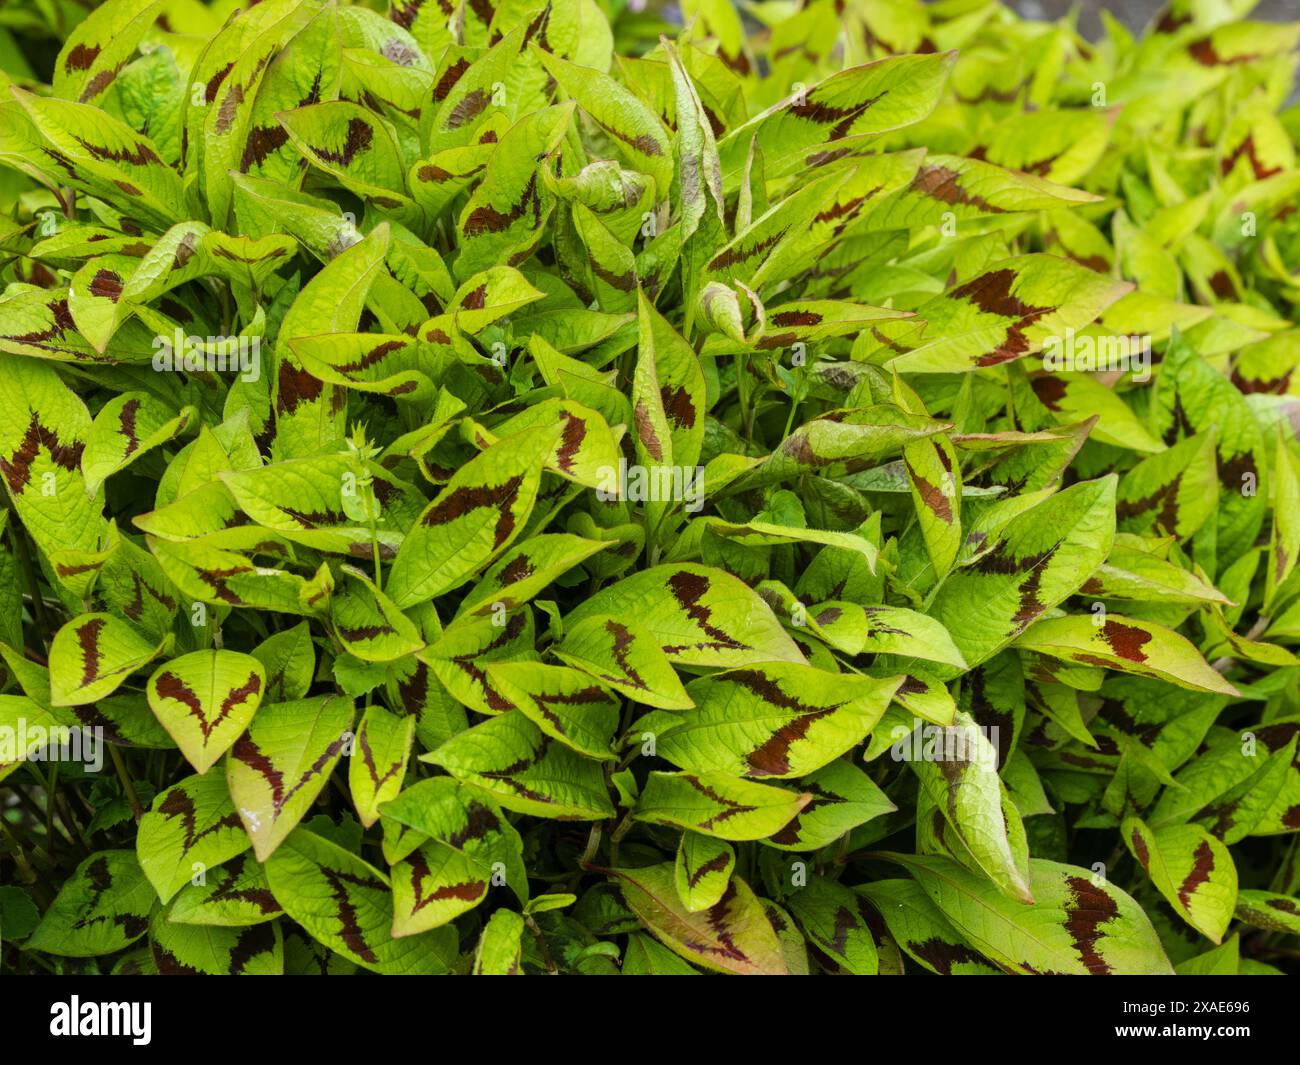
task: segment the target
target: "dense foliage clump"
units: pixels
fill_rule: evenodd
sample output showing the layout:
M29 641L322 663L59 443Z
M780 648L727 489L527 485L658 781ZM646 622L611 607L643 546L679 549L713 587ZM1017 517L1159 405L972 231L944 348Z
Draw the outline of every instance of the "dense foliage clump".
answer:
M332 1L30 0L0 10L0 471L6 508L0 567L0 970L28 973L1271 973L1289 966L1300 934L1300 329L1300 110L1290 106L1300 26L1248 22L1249 2L1176 2L1138 39L1109 17L1099 44L1066 23L1022 22L995 1L684 3L685 29L620 0L403 0L390 6Z

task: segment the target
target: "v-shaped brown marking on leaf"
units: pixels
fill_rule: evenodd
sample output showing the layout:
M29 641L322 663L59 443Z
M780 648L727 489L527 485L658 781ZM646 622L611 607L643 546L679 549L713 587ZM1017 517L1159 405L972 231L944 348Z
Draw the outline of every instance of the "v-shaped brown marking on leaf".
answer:
M377 792L384 783L395 776L401 771L404 759L400 758L393 761L381 776L375 761L374 753L369 740L369 729L361 728L357 741L362 753L364 765L371 780L373 788Z
M260 692L262 681L257 672L250 672L248 679L240 686L230 689L225 696L215 716L209 719L200 698L189 685L169 669L158 677L155 687L159 697L171 699L185 706L191 716L197 719L205 744L209 740L212 733L230 714L234 708Z
M77 930L108 921L120 926L128 937L133 938L143 933L148 923L146 918L134 914L94 915L93 911L98 907L103 896L111 887L113 882L107 858L101 857L96 859L87 867L86 876L90 884L90 897L85 909L85 915L76 922L72 927Z
M805 738L813 724L844 706L843 702L825 706L815 706L784 692L775 681L757 670L738 670L727 675L726 679L739 685L769 704L791 712L797 716L776 731L762 744L745 756L748 766L745 775L752 777L781 775L790 771L789 753L791 745Z
M467 902L474 902L483 897L487 890L487 882L479 880L474 880L438 886L425 895L425 881L433 875L422 853L417 850L410 859L411 871L410 882L413 898L411 913L415 914L433 902L449 899L456 899Z
M99 666L102 655L99 645L100 634L107 622L102 618L93 618L77 628L76 633L82 659L82 674L79 686L85 688L99 678Z
M721 956L738 962L749 962L748 956L736 944L733 935L726 925L729 908L736 894L735 880L728 883L721 900L706 912L706 922L721 946L713 947L692 943L686 944L698 953Z
M968 300L983 311L1013 320L1007 327L1007 337L992 351L979 356L976 362L980 367L996 365L1012 360L1028 352L1030 344L1023 331L1044 316L1054 312L1059 308L1028 305L1010 292L1018 276L1012 268L1001 268L979 276L948 293L948 298L956 300Z
M45 448L56 465L70 472L78 471L84 445L81 441L66 445L61 443L57 429L48 428L41 423L39 414L33 410L28 427L18 448L7 461L0 456L0 469L14 494L20 494L30 481L30 468L41 447Z
M462 486L442 495L428 510L420 522L425 526L432 527L449 523L480 509L496 509L499 515L494 531L494 549L500 548L508 539L515 528L516 520L514 510L523 481L522 475L516 474L500 485Z
M1045 605L1038 599L1044 566L1056 553L1059 543L1046 550L1017 558L1009 545L1004 541L980 559L973 568L977 572L985 574L1024 576L1019 588L1020 599L1018 608L1012 619L1014 623L1022 628L1046 609Z
M527 183L518 202L507 212L501 212L490 204L482 204L471 212L463 226L464 235L471 238L487 233L494 233L503 231L522 218L531 207L533 214L533 229L539 228L541 224L541 205L537 187L537 176L535 171Z
M202 830L197 830L196 819L196 810L191 796L181 788L172 789L157 811L169 820L180 819L184 836L182 846L184 852L190 851L201 839L227 828L240 829L243 825L237 813L233 811Z
M1097 941L1103 933L1101 926L1117 918L1119 914L1117 903L1111 896L1084 877L1070 876L1066 881L1073 894L1071 901L1065 906L1066 920L1065 927L1084 966L1094 975L1105 975L1112 972L1112 967L1096 950Z
M550 709L554 705L571 705L576 706L598 704L605 704L609 701L604 692L598 685L593 685L574 692L553 694L544 692L532 693L532 697L539 707L544 717L562 734L567 735L561 719Z
M758 808L756 806L743 804L720 794L691 774L682 774L681 778L702 795L725 808L719 813L708 818L701 823L700 827L706 829L740 814L752 812Z
M685 571L679 571L668 578L667 584L674 597L690 619L704 632L714 639L691 644L664 646L663 651L670 654L689 648L722 650L727 649L734 650L749 649L747 645L739 641L711 623L712 611L700 603L710 589L711 583L706 575Z
M464 849L465 844L485 839L491 834L501 830L501 822L497 815L486 805L472 799L467 802L466 825L449 836L447 843L457 849Z
M389 888L375 876L353 874L321 865L319 870L328 883L333 898L337 906L337 917L340 923L340 935L347 947L364 960L373 964L378 960L374 950L367 942L349 893L347 885L384 892Z
M515 790L520 796L542 803L550 804L555 801L551 797L529 788L512 777L517 774L538 764L545 758L551 742L551 736L542 733L537 748L531 755L527 755L508 766L498 770L480 771L479 775L485 778L497 781Z
M600 678L613 681L620 681L642 690L648 690L648 685L629 660L630 652L635 639L632 633L628 628L617 621L610 619L605 622L605 630L613 636L611 655L615 663L622 672L622 677L615 677L609 674L601 673Z
M314 777L320 773L324 767L346 744L348 736L343 735L329 744L306 771L291 785L286 788L284 774L262 750L246 731L232 748L232 756L262 776L272 793L273 816L278 818L287 802Z
M1208 841L1202 840L1197 847L1193 856L1193 866L1178 889L1179 900L1185 909L1190 907L1192 895L1208 880L1215 867L1214 853Z
M246 902L256 906L264 913L278 913L281 909L269 888L240 888L236 886L249 857L247 851L221 867L217 872L224 878L209 898L209 903L224 902Z
M336 163L345 168L350 167L356 156L368 150L373 142L374 132L370 124L360 117L354 117L349 120L343 147L338 151L321 148L313 148L324 161Z
M483 690L485 699L489 707L496 712L503 712L517 708L515 704L494 688L479 661L489 652L504 646L517 637L527 624L527 615L522 611L511 616L499 635L482 648L453 657L450 661L473 679ZM427 676L425 682L427 690Z
M716 872L720 873L725 871L730 863L732 857L727 853L723 852L708 861L703 863L695 869L688 872L687 879L689 888L695 888L708 874Z
M242 599L228 588L227 581L230 577L253 572L255 567L249 565L240 565L231 567L218 569L208 569L196 568L195 572L198 577L213 590L213 594L222 601L237 606L244 605Z
M827 140L836 141L845 137L855 121L867 110L887 94L889 90L884 91L857 104L847 107L839 107L814 101L812 93L808 94L804 102L791 104L790 112L800 118L806 119L821 125L835 124Z

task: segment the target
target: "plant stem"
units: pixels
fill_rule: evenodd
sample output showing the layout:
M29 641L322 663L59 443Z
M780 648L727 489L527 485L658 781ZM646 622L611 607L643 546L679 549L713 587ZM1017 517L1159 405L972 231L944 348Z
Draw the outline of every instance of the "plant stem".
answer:
M119 778L132 809L134 818L137 823L141 820L144 812L122 755L116 745L109 744L109 750Z

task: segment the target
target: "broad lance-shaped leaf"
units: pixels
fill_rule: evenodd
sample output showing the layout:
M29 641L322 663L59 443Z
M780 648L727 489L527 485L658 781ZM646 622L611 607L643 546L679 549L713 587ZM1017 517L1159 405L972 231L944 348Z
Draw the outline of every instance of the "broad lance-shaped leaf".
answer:
M464 850L437 839L432 839L419 845L412 853L392 867L394 920L392 930L393 937L411 936L444 925L483 902L487 895L492 878L492 869Z
M1237 695L1237 689L1206 662L1194 645L1181 635L1159 624L1113 614L1051 618L1037 623L1017 640L1017 646L1070 662L1113 669L1162 680L1186 689Z
M160 975L284 975L284 953L282 933L278 923L261 923L241 928L214 928L173 922L166 911L159 909L154 913L150 926L150 950Z
M315 166L329 173L342 185L359 196L390 209L411 206L405 192L405 176L401 152L388 127L373 111L345 99L310 104L275 116L296 148Z
M556 649L556 657L567 664L581 670L624 695L645 705L674 710L689 709L695 706L654 635L631 619L595 614L575 623L571 616L567 621L564 639Z
M721 839L742 841L766 838L781 830L811 799L811 795L741 779L720 772L676 773L652 771L631 814L635 819L694 831Z
M14 86L10 90L46 143L45 152L56 165L59 179L96 196L122 205L126 214L161 230L178 220L177 209L185 200L178 173L164 162L151 140L98 107L44 97L40 97Z
M510 615L499 625L493 617L458 619L431 645L419 653L417 660L428 667L435 679L452 697L479 713L499 714L516 708L513 702L495 687L484 669L490 661L534 658L535 629L531 610L526 607Z
M874 818L893 812L897 807L870 778L847 758L841 758L802 778L799 782L800 789L812 796L810 800L787 825L765 840L766 844L783 850L814 851L839 839L852 829Z
M731 131L719 144L725 190L729 193L739 185L751 142L755 139L764 159L773 161L769 179L824 161L806 153L825 145L823 155L832 160L843 142L854 143L850 138L865 138L917 122L928 116L937 104L956 52L895 56L842 71L776 104Z
M18 518L39 548L49 554L62 549L95 550L105 524L101 515L102 501L88 493L79 467L92 424L86 406L50 366L32 358L0 358L0 390L8 400L0 406L0 475ZM53 314L72 330L65 303L55 300Z
M523 843L519 834L493 799L481 789L463 784L450 777L440 776L421 780L404 789L398 797L384 804L385 855L394 865L406 857L418 842L429 839L464 853L476 867L486 871L485 878L505 883L522 903L529 898L527 875L522 861ZM389 832L393 825L407 829L399 849L390 848Z
M544 459L547 470L585 487L606 488L610 474L619 464L620 454L616 435L600 413L572 400L559 398L536 403L490 430L474 424L474 439L477 446L486 448L500 439L540 427L561 426L560 436Z
M510 910L495 911L484 928L475 952L473 975L523 975L522 958L525 923L523 916Z
M287 570L256 565L243 555L199 542L173 543L151 536L146 538L147 545L166 575L186 597L193 601L222 606L235 606L300 615L316 614L321 606L328 607L329 568L322 562L323 572L309 580Z
M908 185L876 201L859 225L863 229L879 231L905 227L914 229L954 221L959 222L1009 213L1059 209L1072 205L1097 203L1097 195L1064 186L1031 174L1023 173L979 159L933 153L926 156Z
M111 87L122 69L134 53L141 39L148 31L163 4L162 0L139 3L134 0L108 0L98 6L68 34L54 64L53 87L56 96L79 103L92 103Z
M958 711L954 724L942 732L943 746L935 759L914 756L908 760L924 789L981 870L1008 896L1032 903L1029 885L1028 850L1020 817L1007 795L998 774L998 751L967 713Z
M225 768L229 792L248 833L259 861L265 862L300 821L324 786L346 747L353 742L354 704L346 697L327 695L263 707L232 749Z
M879 959L867 918L869 912L866 902L842 884L819 875L813 874L807 877L807 883L791 892L785 900L792 914L811 942L846 971L855 975L875 975L879 967Z
M349 654L368 662L388 662L403 658L421 649L425 645L417 628L362 571L352 566L343 566L342 570L352 582L332 597L331 608L334 631Z
M284 316L277 339L272 401L275 429L272 453L276 460L310 456L333 449L343 440L346 405L339 402L337 385L325 384L310 374L293 353L291 341L303 337L354 331L366 306L367 296L377 277L382 276L391 236L389 224L381 223L368 235L334 257L303 287Z
M954 447L945 435L937 435L909 442L904 445L904 462L912 492L913 504L936 576L941 578L947 573L957 556L961 541L961 472Z
M720 901L729 885L735 865L735 849L727 842L694 832L687 831L682 834L675 861L675 881L679 900L687 911L692 913L710 909Z
M1261 890L1243 890L1238 892L1235 913L1236 918L1252 926L1266 930L1294 935L1300 934L1300 903L1294 897Z
M761 481L789 480L798 475L816 471L831 477L840 477L869 469L883 458L897 454L907 442L951 429L951 424L910 413L895 405L884 403L860 408L827 412L802 424L777 447L753 476Z
M1195 350L1185 337L1179 336L1170 343L1154 386L1150 415L1152 431L1166 442L1215 431L1218 480L1222 490L1215 523L1218 555L1226 559L1236 558L1252 544L1264 518L1271 492L1257 491L1261 470L1267 466L1266 448L1259 422L1250 404L1229 378Z
M309 627L305 621L291 628L276 633L252 649L251 653L264 667L266 679L264 698L267 702L284 702L302 698L307 694L315 674L316 654Z
M553 206L553 197L539 176L539 168L557 150L572 120L574 105L569 104L533 111L523 116L503 135L489 161L483 179L463 208L457 222L461 249L455 264L456 278L463 280L477 272L498 265L516 266L526 260L540 241L543 228Z
M940 975L996 975L1002 972L979 955L952 926L915 881L899 879L895 880L876 880L855 889L867 898L882 917L892 937L911 958L928 970Z
M656 468L665 466L693 470L698 460L704 432L705 379L695 352L641 293L638 297L639 340L637 362L632 385L636 451L639 462L648 468L652 477ZM657 522L668 508L666 500L647 507L652 521Z
M656 201L667 198L673 176L671 142L657 116L635 95L622 84L603 72L579 65L538 49L536 53L542 65L555 80L561 90L576 101L585 113L610 136L613 148L626 159L628 165L651 176L655 183Z
M105 850L89 855L63 884L38 926L24 944L25 949L69 957L92 957L114 953L125 948L147 931L149 914L156 901L153 889L140 867L134 853L124 850Z
M633 619L651 633L669 659L682 665L722 667L746 665L757 660L803 662L804 658L767 605L748 585L721 569L692 564L658 566L622 580L594 595L565 617L566 630L598 614L621 619Z
M674 862L634 869L613 869L603 870L616 879L626 903L638 919L659 941L686 960L715 971L749 975L785 975L789 974L780 942L757 897L743 880L733 875L721 900L709 909L693 913L686 910L676 895Z
M817 634L838 649L855 656L863 653L895 655L907 659L923 659L963 669L966 664L948 631L934 618L903 607L883 606L864 606L854 603L832 601L809 606L807 616L817 624Z
M366 708L356 734L356 740L349 758L349 789L361 823L368 828L380 818L379 805L397 796L401 790L414 737L415 719L409 715L398 716L378 705Z
M693 681L686 689L697 708L688 713L659 712L644 716L638 726L656 733L656 753L687 771L705 773L712 771L744 777L781 779L801 777L829 763L862 742L882 716L903 677L879 679L852 674L835 674L809 665L775 662L722 672Z
M106 479L152 449L183 433L195 415L195 408L187 407L177 413L145 392L127 392L117 396L106 404L95 417L81 461L82 469L88 491L94 494Z
M1107 557L1114 537L1115 479L1113 475L1098 480L1080 483L1054 495L1012 519L975 561L954 570L939 588L927 612L944 624L969 666L976 666L993 656L1037 618L1076 591Z
M1129 816L1122 824L1121 833L1128 848L1172 907L1193 927L1217 944L1233 918L1237 899L1237 870L1227 846L1199 825L1182 825L1153 830L1135 816Z
M1100 883L1086 870L1041 859L1030 860L1030 889L1036 902L1029 906L1002 895L987 879L950 858L931 855L895 855L891 857L909 871L950 923L977 951L1009 972L1018 974L1169 975L1172 969L1157 935L1141 906L1111 882Z
M902 351L888 364L900 372L919 373L965 372L1001 364L1041 351L1049 339L1065 336L1068 330L1082 329L1133 287L1128 283L1097 274L1066 260L1038 254L999 262L976 277L919 306L915 313L925 324L918 334L897 338L895 350Z
M614 545L611 541L592 540L566 533L542 533L515 544L499 557L466 595L457 611L457 616L472 614L479 616L490 615L499 602L508 612L531 599L550 584L591 556Z
M559 427L537 428L500 440L459 469L434 501L426 508L406 537L386 581L386 592L400 608L406 608L462 585L478 569L495 559L521 532L534 504L541 479L543 458L554 445Z
M449 929L400 939L392 938L393 898L388 878L377 869L336 844L301 828L290 834L266 863L266 874L273 894L288 915L318 941L363 968L388 975L436 975L448 972L457 950L455 931Z
M205 773L238 738L252 719L260 704L265 687L265 672L260 662L251 656L228 650L196 651L176 659L159 668L150 678L147 689L150 708L200 775Z
M611 746L619 723L620 702L587 674L569 667L530 662L502 662L487 665L486 670L491 684L522 713L543 731L583 755L603 761L617 758Z
M1189 540L1213 514L1219 498L1219 485L1215 456L1215 434L1211 432L1183 440L1164 451L1145 458L1121 479L1117 495L1116 514L1118 524L1122 531L1152 536L1175 536L1181 540Z
M436 750L420 757L441 767L460 780L489 792L504 808L541 817L581 820L596 820L615 815L599 762L577 754L572 749L543 732L521 712L513 710L483 722L451 738Z
M155 799L150 810L141 820L136 842L139 864L165 904L188 883L248 849L251 844L230 798L224 777L218 774L193 775L160 793Z
M271 892L261 865L246 851L216 868L207 871L204 881L187 883L176 896L167 913L173 923L229 927L240 927L272 921L283 912Z
M73 706L95 702L117 689L130 675L164 651L170 642L170 636L158 643L127 622L110 614L83 614L61 627L55 635L50 651L50 699L53 706Z

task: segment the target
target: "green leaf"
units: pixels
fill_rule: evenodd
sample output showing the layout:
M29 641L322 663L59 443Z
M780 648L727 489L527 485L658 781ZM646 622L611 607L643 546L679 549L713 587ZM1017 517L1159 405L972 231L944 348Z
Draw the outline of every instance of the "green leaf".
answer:
M753 892L744 881L734 876L723 898L710 909L690 914L676 897L674 864L670 862L637 869L609 869L608 874L617 880L626 902L647 930L677 955L714 971L758 975L787 975L787 968L777 936Z
M580 820L595 820L614 815L599 762L582 756L538 728L521 711L510 711L464 731L420 759L440 766L460 780L489 792L503 807L523 813Z
M153 889L131 851L107 850L89 855L63 884L38 926L24 944L25 949L69 957L88 957L120 951L144 935L149 925L149 915L156 900Z
M265 672L260 662L250 656L231 651L197 651L170 661L150 677L147 689L150 708L197 772L205 773L242 734L259 707L266 684Z
M1138 817L1128 817L1120 828L1127 847L1150 877L1157 889L1189 924L1218 945L1234 915L1237 896L1237 871L1226 846L1199 825L1184 825L1152 830Z
M1003 896L987 880L946 857L897 854L896 860L907 868L947 920L979 952L1009 972L1035 974L1132 975L1169 974L1172 970L1151 923L1136 902L1112 883L1095 883L1092 875L1080 869L1041 859L1030 860L1030 889L1036 902L1029 906Z
M356 964L379 973L395 975L435 975L448 973L456 952L456 938L437 931L395 940L390 931L393 920L393 899L388 879L377 869L337 845L301 828L290 834L266 863L266 875L276 899L290 917L321 943Z
M228 793L225 779L218 774L193 775L160 793L141 820L136 842L139 864L163 903L168 903L185 885L204 881L209 870L245 852L252 845Z

